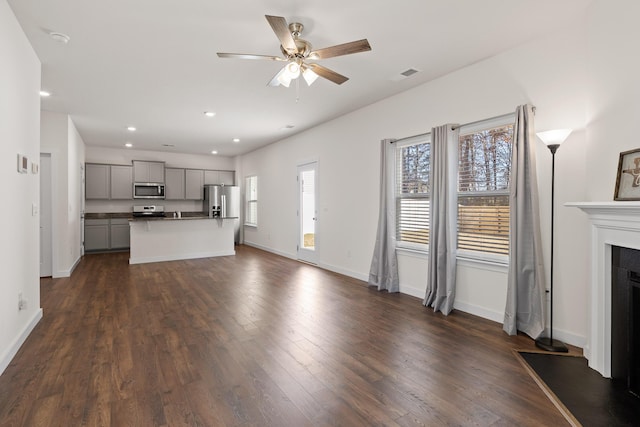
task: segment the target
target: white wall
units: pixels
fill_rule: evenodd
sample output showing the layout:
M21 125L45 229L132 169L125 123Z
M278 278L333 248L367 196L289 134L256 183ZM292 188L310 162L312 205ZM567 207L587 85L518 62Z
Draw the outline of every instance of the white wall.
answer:
M588 54L588 67L592 72L588 102L587 161L587 201L609 201L613 199L617 167L620 152L640 148L637 125L640 114L640 87L638 73L640 66L640 58L637 54L640 31L637 22L640 17L640 2L618 0L606 1L594 1L589 11Z
M81 168L84 163L85 145L70 117L64 114L47 111L41 111L41 152L51 154L52 164L52 245L53 277L68 277L81 258L80 230L81 198Z
M17 153L28 156L30 160L39 164L40 63L22 30L5 0L0 1L0 86L0 141L0 179L4 184L1 191L3 203L0 246L0 258L2 262L2 278L0 285L0 373L3 372L29 333L41 317L39 277L39 215L32 215L32 205L39 206L39 175L31 173L21 174L17 172ZM18 296L20 292L27 301L27 310L18 311Z
M234 171L236 167L234 158L211 155L204 155L150 151L145 151L126 149L115 149L102 147L86 146L86 162L127 165L131 165L133 160L162 161L168 167ZM86 204L86 213L130 212L134 204L144 204L144 202L124 201L109 201L89 200ZM201 211L203 202L191 201L180 201L165 200L158 202L165 206L165 211Z
M465 123L513 112L518 104L531 103L537 107L536 127L539 131L568 126L576 130L556 156L556 205L561 206L564 201L584 200L585 110L587 77L584 19L578 18L564 31L530 43L445 76L244 156L240 160L242 177L255 174L259 176L259 224L257 228L245 228L245 242L295 258L297 233L296 207L297 191L295 179L296 165L308 159L317 159L319 163L318 253L320 266L367 280L378 216L379 156L379 139L400 138L429 131L431 127L446 123ZM580 213L558 207L556 223L557 259L563 259L556 281L566 278L569 271L575 275L573 280L562 283L563 290L554 303L567 309L554 317L555 335L577 345L583 344L586 331L586 273L583 268L587 255L587 237L582 233L587 222ZM458 268L458 285L456 308L502 322L506 295L506 268L473 264L464 262ZM399 254L401 291L421 297L425 292L427 263L423 255ZM537 148L544 246L549 247L550 169L551 155L540 141Z

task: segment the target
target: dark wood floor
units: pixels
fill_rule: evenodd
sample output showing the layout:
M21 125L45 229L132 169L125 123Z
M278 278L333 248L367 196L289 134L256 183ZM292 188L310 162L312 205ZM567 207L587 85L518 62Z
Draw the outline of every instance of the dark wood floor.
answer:
M0 379L0 425L89 426L242 426L487 425L550 426L567 425L564 419L511 353L514 348L534 349L531 340L523 336L508 337L498 324L456 311L447 318L423 307L418 299L404 295L380 293L355 280L248 247L239 246L237 256L128 266L128 253L86 255L70 278L41 280L43 318Z

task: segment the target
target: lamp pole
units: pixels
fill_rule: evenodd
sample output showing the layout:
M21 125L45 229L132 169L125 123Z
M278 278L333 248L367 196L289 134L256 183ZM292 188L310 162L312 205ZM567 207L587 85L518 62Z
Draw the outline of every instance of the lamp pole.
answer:
M553 339L553 282L554 276L553 272L554 262L554 223L555 219L554 214L555 196L554 192L555 182L555 154L560 145L561 144L549 144L546 146L550 149L552 156L552 170L551 177L552 181L551 186L551 228L550 273L550 288L549 292L550 296L550 304L549 308L550 312L550 320L549 337L544 337L536 339L536 346L547 351L558 352L568 352L568 349L563 342Z

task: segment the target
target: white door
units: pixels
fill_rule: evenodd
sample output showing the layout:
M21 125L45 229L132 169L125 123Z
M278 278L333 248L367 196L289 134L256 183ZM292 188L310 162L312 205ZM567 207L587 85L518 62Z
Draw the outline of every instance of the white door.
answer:
M52 276L52 182L52 178L51 155L46 153L40 153L40 198L39 202L40 206L40 277L48 277Z
M298 177L299 199L298 217L299 221L298 258L299 260L315 264L317 264L317 243L318 241L316 229L317 217L317 162L314 162L298 166Z
M86 177L84 165L81 165L80 168L80 198L80 254L82 257L85 253L84 242L85 238L84 234L85 228L85 201L86 197L85 188L85 181Z

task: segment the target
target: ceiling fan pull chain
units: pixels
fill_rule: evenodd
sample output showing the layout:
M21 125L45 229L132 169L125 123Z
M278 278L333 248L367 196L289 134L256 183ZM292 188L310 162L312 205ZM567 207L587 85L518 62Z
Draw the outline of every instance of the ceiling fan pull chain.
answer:
M295 81L296 87L296 103L298 103L299 99L299 83L300 79L296 79Z

